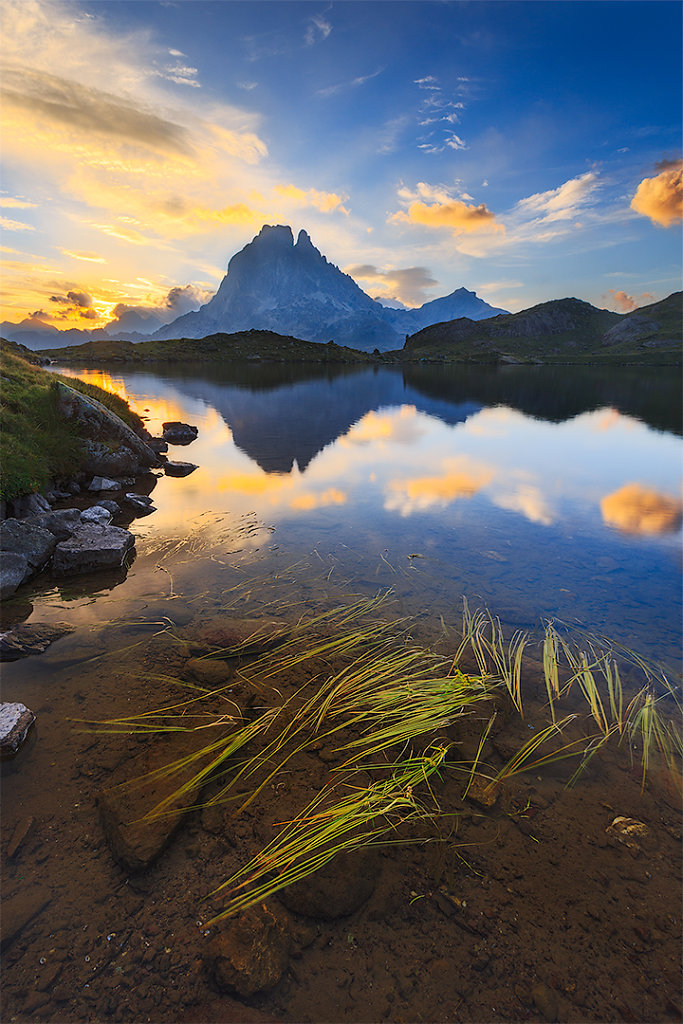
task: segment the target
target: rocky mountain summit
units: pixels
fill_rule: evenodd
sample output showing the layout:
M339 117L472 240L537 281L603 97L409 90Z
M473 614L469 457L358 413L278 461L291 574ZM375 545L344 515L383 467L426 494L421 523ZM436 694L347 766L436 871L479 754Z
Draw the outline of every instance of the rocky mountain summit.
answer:
M385 307L366 294L353 279L328 261L313 244L306 231L300 231L295 244L291 227L265 225L253 240L230 260L227 274L214 297L197 311L188 313L154 333L153 339L188 337L200 338L215 332L236 332L251 329L268 330L315 342L333 341L366 352L397 349L403 346L406 334L438 321L464 315L477 319L504 312L492 307L464 288L415 309L398 310Z

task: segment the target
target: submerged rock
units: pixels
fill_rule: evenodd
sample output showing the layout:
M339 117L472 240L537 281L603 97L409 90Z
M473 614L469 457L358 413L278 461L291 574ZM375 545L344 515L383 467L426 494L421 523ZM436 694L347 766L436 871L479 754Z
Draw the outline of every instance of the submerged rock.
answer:
M2 702L0 706L0 751L4 754L15 754L24 741L32 724L35 720L35 715L22 703L12 703Z
M206 764L211 756L201 754L204 745L210 742L205 729L197 733L180 733L170 737L150 742L145 750L131 762L126 762L117 772L113 780L114 784L99 794L98 802L103 829L114 858L127 870L137 872L145 869L159 856L184 818L185 808L195 803L200 789L200 784L191 784L195 776ZM188 757L193 753L200 755L172 774L161 770ZM153 813L162 802L168 800L163 814L155 817ZM189 784L182 797L173 797L185 784ZM212 729L211 741L218 738Z
M162 424L162 441L178 445L187 445L196 439L198 435L198 427L178 421L170 421Z
M366 902L373 893L380 870L379 854L376 849L367 848L345 851L337 855L316 872L277 892L280 900L290 911L315 918L332 919L350 915Z
M31 655L43 653L53 642L74 630L73 626L67 623L50 624L46 623L24 623L0 634L0 661L14 661Z
M168 460L162 464L166 475L174 477L183 477L188 475L199 467L195 464L184 462Z
M117 527L93 523L82 525L68 540L60 542L56 547L53 560L53 573L59 576L86 573L108 568L116 568L122 565L126 556L134 546L135 540L130 531Z
M205 957L205 961L210 974L219 989L247 998L272 988L278 983L288 964L292 941L284 919L263 903L260 907L251 907L235 918L228 921L210 942Z
M624 816L617 816L605 830L607 835L625 846L635 853L641 852L642 844L649 839L649 829L643 822Z
M291 634L290 626L284 619L275 619L228 618L224 616L217 616L197 624L191 639L191 649L193 654L206 654L207 650L215 652L220 651L223 657L235 657L241 654L255 654L264 652L283 643Z

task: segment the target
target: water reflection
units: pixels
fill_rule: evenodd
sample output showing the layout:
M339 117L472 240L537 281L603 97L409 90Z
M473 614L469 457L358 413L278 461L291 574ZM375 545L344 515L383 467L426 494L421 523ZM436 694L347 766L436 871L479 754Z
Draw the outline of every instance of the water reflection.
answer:
M116 370L80 374L124 395L156 433L166 418L196 423L201 431L190 458L201 466L189 479L159 479L154 496L158 512L135 523L139 554L163 552L167 565L196 540L196 552L219 562L229 551L206 515L252 516L275 531L273 543L295 554L333 551L352 580L368 587L401 582L410 610L456 606L462 593L495 609L512 625L536 625L542 616L565 618L676 658L680 642L680 397L671 373L511 367L504 370L424 367L333 374L319 367L220 367L199 373L159 367L156 373ZM409 558L424 556L419 568Z

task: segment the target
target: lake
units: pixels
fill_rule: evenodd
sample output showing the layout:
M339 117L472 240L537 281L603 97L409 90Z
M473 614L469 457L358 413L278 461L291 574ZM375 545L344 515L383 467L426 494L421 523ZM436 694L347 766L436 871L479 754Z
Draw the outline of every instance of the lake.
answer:
M3 606L4 622L67 622L73 629L39 656L3 665L3 700L21 700L37 714L37 723L16 758L3 764L3 1020L205 1023L339 1021L680 1020L680 775L677 755L643 767L644 716L605 745L581 698L550 739L583 752L580 780L568 787L576 760L511 760L549 721L539 642L550 619L587 643L592 636L662 665L675 690L679 683L681 626L681 400L678 376L669 370L557 367L468 368L428 365L357 371L252 363L241 366L57 368L124 396L158 437L163 421L182 420L200 428L197 440L168 454L199 467L184 479L148 473L135 486L152 497L156 511L132 522L137 557L127 569L80 579L38 578ZM351 666L329 646L346 629L388 618L392 657L454 657L463 624L463 602L499 617L507 638L519 629L529 632L522 717L501 697L440 720L429 740L416 736L415 755L448 754L420 797L416 818L389 820L397 842L340 855L314 876L310 891L293 886L221 925L210 920L225 906L219 887L293 819L302 830L313 814L302 810L316 793L350 794L393 771L394 746L350 776L329 733L312 734L275 769L279 747L245 746L260 785L257 793L222 791L243 773L216 772L151 867L139 871L113 856L111 806L156 779L155 766L181 763L192 743L277 712L281 720L340 664L363 673L371 643ZM302 631L312 659L244 650L239 658L210 658L232 622ZM492 804L474 800L470 767L476 759L483 780L503 778ZM230 944L238 961L250 949L252 975L236 989L225 974ZM653 689L666 720L677 717L670 691ZM121 821L133 830L146 807L132 803ZM348 751L363 737L351 722ZM408 806L412 782L394 796ZM638 834L614 832L619 820ZM160 721L176 731L157 736Z
M330 373L318 368L247 365L147 372L83 370L78 375L125 397L156 434L162 421L178 419L198 425L199 437L185 456L200 466L190 479L160 479L152 492L158 511L136 524L138 558L173 536L195 551L192 565L180 569L186 591L203 593L209 580L221 585L215 558L225 554L225 524L247 515L273 533L258 549L281 563L316 554L355 588L394 587L409 615L458 617L463 594L474 607L487 607L510 628L539 629L544 619L556 619L598 633L672 665L679 665L681 609L681 414L679 381L670 370L577 369L572 367L481 369L420 365L404 369Z

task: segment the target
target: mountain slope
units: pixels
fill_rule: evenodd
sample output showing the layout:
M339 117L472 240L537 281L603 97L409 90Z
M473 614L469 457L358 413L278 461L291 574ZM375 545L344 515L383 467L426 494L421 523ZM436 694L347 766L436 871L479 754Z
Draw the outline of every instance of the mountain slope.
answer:
M518 313L501 315L479 322L464 318L430 326L408 337L403 350L403 357L488 362L523 360L557 361L614 360L676 363L680 361L681 331L681 293L675 293L662 301L623 315L600 309L573 297L543 303Z

